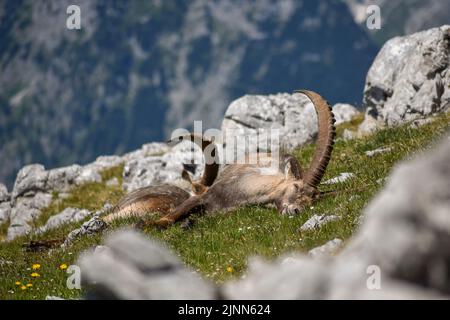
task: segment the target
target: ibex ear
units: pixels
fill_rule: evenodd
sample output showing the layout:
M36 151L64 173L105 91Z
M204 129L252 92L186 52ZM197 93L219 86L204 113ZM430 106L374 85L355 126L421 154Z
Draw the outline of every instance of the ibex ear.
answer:
M192 179L190 175L187 171L188 170L183 169L182 172L181 176L182 178L183 179L190 183L191 184L193 183Z
M284 172L285 176L286 179L295 180L300 180L302 177L302 171L300 165L298 161L294 156L290 155L284 155L282 158L282 172Z

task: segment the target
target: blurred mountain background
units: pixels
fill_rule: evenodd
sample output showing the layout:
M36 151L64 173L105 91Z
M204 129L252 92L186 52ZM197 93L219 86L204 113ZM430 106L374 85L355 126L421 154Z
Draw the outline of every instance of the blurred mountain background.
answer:
M203 128L219 128L225 110L231 101L245 94L263 94L292 91L298 88L309 88L321 93L332 103L345 102L360 106L366 73L382 44L391 37L449 23L450 0L408 1L325 0L313 1L283 0L278 1L204 0L115 1L109 0L0 0L0 181L11 187L17 172L23 165L38 162L49 168L91 161L101 154L118 154L137 148L145 142L165 140L174 128L190 128L195 120L203 120ZM382 30L368 30L365 25L367 4L381 5ZM66 25L66 9L72 3L81 7L81 30L67 30Z

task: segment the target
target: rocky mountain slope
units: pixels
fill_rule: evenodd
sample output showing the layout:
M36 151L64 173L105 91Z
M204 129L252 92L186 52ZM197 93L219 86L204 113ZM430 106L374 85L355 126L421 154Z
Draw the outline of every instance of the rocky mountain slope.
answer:
M448 111L450 104L450 26L442 26L408 36L394 39L386 43L373 63L367 76L364 94L368 106L364 119L357 132L353 132L349 136L363 135L383 126L401 125L425 117L428 122L434 114ZM145 144L139 149L121 156L101 156L94 162L84 166L74 165L47 171L44 166L36 164L23 167L18 173L11 193L0 183L0 222L8 223L7 239L11 240L32 230L35 221L54 199L56 193L59 198L63 198L71 189L87 183L102 183L102 171L124 165L121 175L123 192L127 192L156 183L172 182L179 180L183 166L189 165L194 177L198 179L203 169L201 149L192 146L190 142L184 142L175 146L170 146L164 143L155 143ZM226 112L221 127L223 131L234 130L233 136L240 140L252 138L259 129L275 128L280 130L280 146L291 150L302 146L312 141L317 134L317 121L312 103L302 94L280 94L267 96L257 95L247 95L231 103ZM350 105L336 104L333 109L339 124L345 121L350 121L360 113ZM225 149L220 148L220 154L223 162ZM224 141L229 145L231 141Z
M204 120L204 127L218 127L227 105L233 100L245 94L264 94L291 91L298 88L313 88L333 102L360 103L365 75L377 51L366 33L355 22L346 5L339 1L296 1L292 0L245 2L235 0L195 1L172 0L166 1L122 1L90 0L78 1L81 11L82 31L66 29L66 9L70 1L52 0L47 1L13 0L0 2L0 164L0 181L11 187L16 173L24 164L39 163L52 167L92 161L101 154L120 154L137 148L146 142L163 140L174 128L191 126L194 120Z

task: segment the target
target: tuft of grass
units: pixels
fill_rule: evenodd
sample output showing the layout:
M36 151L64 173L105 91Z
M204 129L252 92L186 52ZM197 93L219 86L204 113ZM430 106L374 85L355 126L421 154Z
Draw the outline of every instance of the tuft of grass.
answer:
M0 242L5 240L6 239L7 231L8 228L10 223L9 220L9 219L0 224Z
M188 266L210 280L218 283L239 277L246 271L248 258L258 254L270 260L289 251L304 252L335 238L339 238L345 241L353 235L361 220L361 214L365 206L383 186L384 180L399 161L413 157L417 153L432 147L436 139L448 134L450 127L450 113L437 116L436 120L419 128L411 128L408 124L401 127L382 129L367 137L347 141L337 139L332 157L323 181L336 176L343 172L352 172L356 176L340 184L319 186L322 191L337 190L337 195L325 197L304 210L300 215L293 217L280 216L274 209L258 207L246 207L230 212L195 217L195 223L190 230L185 231L177 224L165 230L147 230L145 235L164 241L179 257ZM0 243L0 261L12 261L13 264L3 264L0 268L0 299L43 299L47 295L55 295L67 298L79 298L84 294L83 290L70 290L66 287L67 273L59 268L60 263L75 264L79 253L100 243L105 236L117 229L132 223L132 219L117 222L105 233L79 239L65 250L55 249L45 253L31 253L23 251L22 244L30 240L50 239L65 236L82 222L64 226L37 236L23 236L9 243ZM75 190L59 204L53 203L45 214L49 216L68 206L82 207L94 210L101 208L106 200L113 204L121 197L121 187L107 187L104 183L82 186ZM314 214L333 214L339 216L339 220L328 223L318 229L301 233L298 228ZM314 145L309 145L294 151L303 166L307 167L314 151ZM41 263L41 277L36 279L30 278L32 263ZM390 147L392 151L369 157L365 155L366 151L373 150L382 147ZM33 281L33 286L23 291L15 285L16 281ZM103 180L113 176L120 177L114 170ZM350 124L339 125L338 131L345 127Z
M337 136L342 136L343 133L345 129L347 129L353 131L357 131L357 130L359 126L363 121L365 116L364 113L359 113L359 114L352 118L352 120L348 122L343 123L337 126L336 131Z

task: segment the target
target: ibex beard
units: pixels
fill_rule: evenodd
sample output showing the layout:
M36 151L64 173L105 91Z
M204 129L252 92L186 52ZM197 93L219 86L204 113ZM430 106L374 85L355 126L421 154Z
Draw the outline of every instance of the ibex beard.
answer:
M318 122L318 130L317 145L309 168L303 170L298 160L293 155L287 154L280 155L279 165L276 171L269 175L265 172L268 166L270 155L256 156L260 160L255 164L226 164L219 174L219 164L207 164L201 180L197 182L192 181L187 173L183 171L183 177L191 183L194 196L178 187L172 185L152 186L132 192L120 201L115 211L104 219L108 221L120 216L142 212L157 212L165 214L161 219L154 221L144 221L141 226L155 226L166 227L195 213L211 213L229 211L243 206L256 205L274 205L281 214L297 214L306 206L319 197L318 185L324 175L331 156L335 137L334 116L328 103L317 93L305 90L298 90L297 93L305 94L313 103L317 114ZM200 144L203 151L214 143L210 140L203 138ZM215 148L211 155L216 156ZM194 134L189 136L194 139Z

